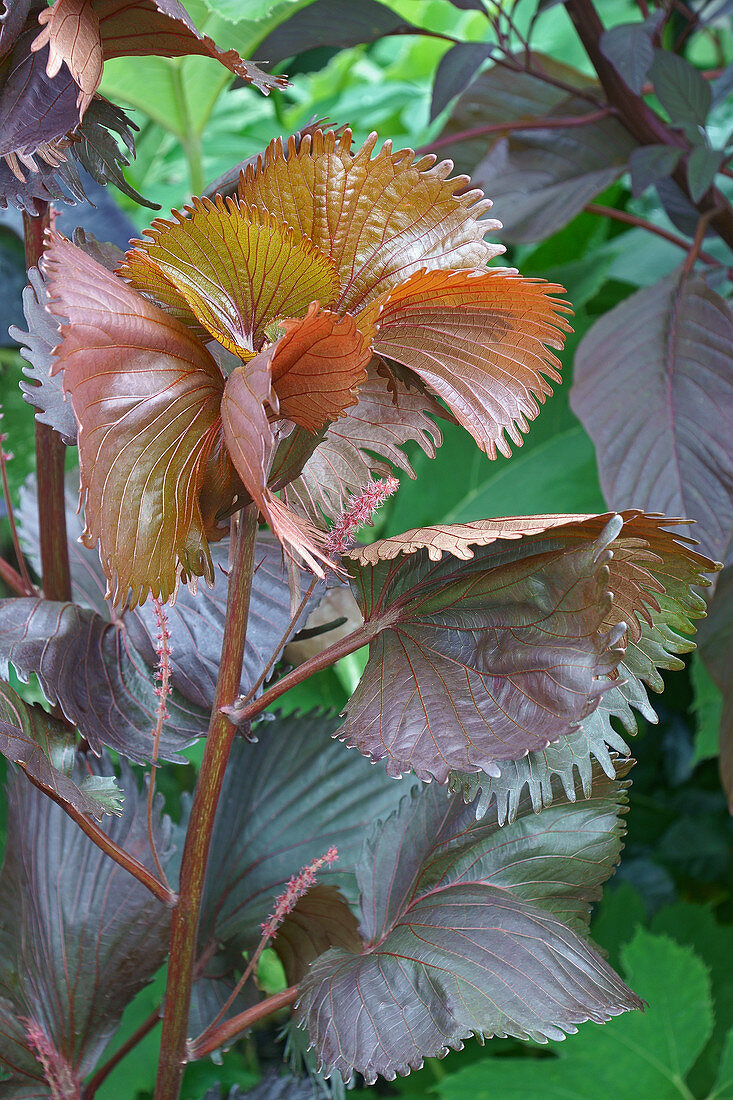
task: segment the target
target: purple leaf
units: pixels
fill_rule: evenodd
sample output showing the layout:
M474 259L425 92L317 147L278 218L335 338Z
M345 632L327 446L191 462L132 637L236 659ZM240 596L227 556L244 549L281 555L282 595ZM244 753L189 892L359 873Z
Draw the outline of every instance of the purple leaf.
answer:
M728 303L708 288L702 278L677 274L639 291L597 321L584 338L576 353L571 405L596 445L602 490L610 506L643 508L697 520L694 536L700 540L704 552L721 561L726 557L733 532L733 378L730 349L733 344L733 313Z
M507 520L410 532L356 551L354 590L368 626L375 632L365 673L345 709L346 721L337 736L375 760L384 760L390 776L413 770L421 778L446 782L451 769L499 773L495 761L520 758L572 732L594 710L605 687L599 680L613 671L624 652L618 646L624 627L602 627L611 605L608 565L611 546L624 523L618 516L588 541L564 542L565 535L584 530L582 517L557 517L549 524L557 529L541 534L542 520Z
M472 184L483 189L494 201L494 211L503 223L502 238L511 242L543 240L564 226L624 171L635 141L615 118L604 118L588 125L518 131L505 138L501 133L481 134L481 127L506 123L509 131L512 122L568 116L574 120L597 110L588 100L554 87L530 74L493 66L480 75L457 102L444 131L445 137L455 134L457 142L441 149L441 155L451 156L459 170L471 173ZM547 56L533 54L548 75L581 91L598 92L599 88L588 76ZM462 136L473 129L478 130L474 138Z
M236 951L250 950L260 941L260 926L274 909L274 902L292 876L335 844L339 858L330 871L319 872L320 883L339 887L350 900L354 895L353 871L369 824L392 811L407 787L389 780L357 754L347 752L330 738L338 722L332 717L315 713L305 716L295 716L257 725L258 744L235 741L218 811L207 875L200 935L202 946L212 939Z
M600 49L632 91L639 95L642 90L654 58L653 36L660 19L656 15L650 19L641 22L618 25L604 32L599 41Z
M19 1088L14 1096L48 1096L43 1070L36 1057L40 1045L76 1082L91 1070L114 1032L125 1007L148 982L165 959L170 913L141 884L99 850L56 804L29 784L24 776L17 775L10 781L8 838L0 885L0 934L4 946L0 957L0 1058ZM146 794L139 792L130 769L124 767L121 778L127 794L123 816L103 826L114 841L151 866L146 819ZM156 808L154 823L158 847L164 861L168 857L169 823Z
M419 29L377 0L316 0L281 23L256 47L259 59L274 63L317 47L328 46L342 49L376 40L390 34L420 33Z
M601 1022L643 1004L580 936L587 932L589 907L619 860L625 785L599 775L590 798L570 804L561 796L538 817L525 797L515 823L500 829L493 815L477 822L472 810L433 784L415 791L387 821L375 829L358 868L363 948L359 954L333 948L315 962L302 984L297 1013L327 1074L338 1071L346 1081L356 1069L371 1084L379 1074L389 1079L422 1066L424 1057L440 1056L472 1034L542 1039L563 1037L587 1019Z
M107 622L96 613L71 604L28 598L0 600L0 669L7 680L10 664L26 683L31 673L37 674L46 698L60 706L65 717L80 731L97 754L104 744L137 762L151 759L157 702L152 674L119 625ZM168 716L160 742L160 759L183 761L182 750L207 732L209 714L174 692L168 700Z
M470 84L481 66L493 53L495 46L491 43L457 43L442 58L437 69L433 89L430 114L431 121L443 110L454 97L462 93Z

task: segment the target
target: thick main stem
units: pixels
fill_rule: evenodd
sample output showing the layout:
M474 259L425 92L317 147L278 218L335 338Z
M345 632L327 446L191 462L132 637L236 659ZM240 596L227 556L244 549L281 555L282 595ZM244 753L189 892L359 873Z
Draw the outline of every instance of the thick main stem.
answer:
M65 446L58 434L50 426L36 422L36 458L42 580L45 597L50 600L67 601L71 599L71 584L67 538L64 491ZM50 221L49 204L39 202L41 209L36 217L23 214L26 262L28 268L38 267L43 252L45 231Z
M220 669L204 755L194 797L182 859L179 889L179 901L173 913L168 977L155 1100L178 1100L185 1066L187 1030L196 951L196 942L205 875L216 812L236 727L221 711L221 707L230 706L238 695L243 659L254 563L254 555L257 530L257 508L251 504L242 512L233 541L233 566L230 574Z

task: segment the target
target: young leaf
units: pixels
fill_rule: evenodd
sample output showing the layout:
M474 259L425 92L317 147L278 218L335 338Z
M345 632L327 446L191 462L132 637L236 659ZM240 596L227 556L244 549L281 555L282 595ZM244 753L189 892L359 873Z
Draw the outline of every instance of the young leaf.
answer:
M561 797L537 818L526 800L517 821L501 830L492 816L478 822L472 812L433 783L404 798L399 810L373 832L358 868L363 948L359 954L333 948L315 962L301 985L297 1014L327 1072L340 1072L346 1081L356 1069L371 1083L380 1075L392 1079L422 1065L424 1057L440 1056L472 1034L559 1039L587 1020L603 1021L643 1004L579 936L587 930L589 905L618 861L622 828L618 816L624 801L624 785L599 775L591 798L570 805Z
M184 215L174 211L175 221L156 220L147 232L152 241L137 241L118 271L139 291L155 293L159 283L149 284L150 267L169 282L204 327L226 348L246 360L262 348L266 327L276 318L301 315L314 299L328 305L338 294L338 277L332 262L303 237L274 217L245 207L234 200L217 196L216 201L194 198L193 205L184 207Z
M666 50L656 49L650 75L654 85L655 93L674 124L692 123L701 126L705 125L710 108L712 97L712 92L707 82L696 68L681 56Z
M647 1002L645 1011L616 1018L601 1028L584 1028L571 1043L551 1044L552 1056L541 1061L542 1094L547 1097L571 1096L580 1100L596 1100L600 1096L614 1096L626 1100L642 1096L662 1100L676 1100L692 1094L684 1080L713 1028L709 973L693 950L640 929L621 953L627 979ZM441 1100L459 1100L468 1095L474 1100L491 1100L499 1094L506 1100L525 1100L537 1087L538 1067L534 1058L488 1058L449 1076L436 1087ZM730 1094L713 1091L709 1096L722 1099Z
M207 456L219 424L219 408L225 380L211 355L183 326L56 233L46 251L44 264L55 313L65 319L53 373L63 370L64 392L69 395L82 430L79 436L82 493L85 500L85 545L98 544L115 603L122 604L129 594L132 607L151 592L165 600L175 591L181 573L212 578L212 567L199 500Z
M304 135L299 145L291 137L286 151L280 138L272 143L254 166L248 166L239 184L242 203L266 210L296 228L335 263L341 280L340 295L334 308L356 314L363 306L425 267L481 268L504 248L484 242L485 234L500 224L482 217L491 205L477 190L466 191L467 177L447 178L450 166L445 162L435 165L432 157L417 158L411 150L392 151L389 141L372 157L378 138L374 133L357 152L351 152L352 133L348 128L340 138L334 131Z
M24 682L35 672L48 701L59 704L67 720L76 726L97 754L104 744L137 762L151 759L157 702L151 671L131 645L124 631L95 613L70 604L29 598L0 600L0 673L7 680L10 663ZM206 733L209 715L174 692L167 702L169 715L160 740L160 759L183 761L181 750Z
M518 446L551 389L546 378L560 382L559 362L547 347L562 348L569 325L564 314L571 311L564 301L554 296L564 290L557 285L522 278L512 271L498 269L487 273L426 271L416 273L386 295L379 305L378 331L374 343L375 351L409 367L443 400L459 422L471 433L481 449L494 459L498 450L507 457L512 452L504 433ZM376 303L364 312L377 311Z
M632 194L638 198L650 185L669 178L673 173L683 154L683 150L675 147L664 145L649 145L639 147L633 150L629 158L629 166L632 184Z
M316 712L306 716L293 716L257 726L258 744L236 740L219 804L203 903L200 941L203 945L212 939L241 951L253 949L259 941L262 925L291 877L333 845L338 848L338 859L331 869L319 872L319 881L325 886L339 886L350 899L355 891L353 873L368 824L394 810L407 786L389 781L356 753L347 753L331 739L338 719ZM325 934L319 917L317 936Z
M275 28L257 47L257 55L264 60L275 63L317 47L330 46L342 49L373 41L390 34L419 33L417 28L390 8L376 0L315 0L294 13Z
M166 957L170 912L127 872L101 852L58 806L19 775L10 780L8 840L0 884L0 933L4 945L0 958L0 1058L17 1086L45 1086L44 1071L36 1056L40 1047L77 1082L92 1069L116 1029L124 1008L152 977ZM123 815L102 826L117 843L150 865L145 794L140 792L129 768L123 768L121 779L127 794ZM157 805L153 821L157 844L164 861L169 857L170 824Z
M691 152L688 159L687 170L688 185L693 202L698 202L713 183L716 175L725 157L724 152L701 145L695 147Z
M604 118L587 125L541 129L542 118L578 118L595 113L593 104L526 72L512 70L496 65L483 72L457 101L444 132L447 137L454 133L457 139L445 150L461 170L471 172L473 182L491 195L503 225L502 235L507 241L520 243L546 239L569 222L600 192L610 185L624 170L635 143L625 128L614 118ZM547 75L580 91L599 92L599 87L588 76L545 55L533 54L533 64L539 64ZM482 134L482 126L506 124L508 134L512 122L538 119L539 129L519 131L508 136ZM475 130L477 136L468 139L463 134Z
M705 614L705 604L694 592L694 586L707 584L704 572L712 564L690 550L685 538L659 528L659 517L647 517L626 513L623 532L613 548L609 585L615 595L609 624L623 622L629 627L628 645L618 668L618 678L602 696L597 708L583 721L577 731L561 738L558 743L514 761L502 761L500 777L452 773L451 789L461 789L467 802L477 797L476 814L483 815L495 797L499 822L514 819L525 784L537 812L551 798L553 777L558 775L568 798L573 799L576 783L576 770L584 791L589 793L594 759L610 777L614 769L609 749L626 754L630 751L610 720L616 718L626 733L634 735L637 729L636 710L654 724L658 718L649 701L645 685L660 693L664 686L659 670L684 667L679 657L695 647L689 636L694 630L693 620Z
M83 813L101 819L105 813L121 814L124 793L117 787L115 777L88 776L79 783L71 777L76 755L74 737L63 724L39 707L26 704L9 685L0 683L0 753L19 766L37 786Z
M323 440L306 463L301 476L287 485L287 500L302 510L312 522L322 525L324 516L335 520L342 514L348 499L362 491L372 479L372 475L383 476L390 474L392 466L404 471L412 478L416 476L409 458L401 447L409 440L415 441L431 459L442 440L440 429L430 417L443 416L445 411L432 396L416 387L410 388L399 377L385 379L373 364L369 367L366 380L359 390L358 401L342 418L330 425Z
M733 341L733 312L726 301L708 288L702 278L676 274L632 295L594 324L576 352L571 405L596 445L602 489L611 507L640 507L698 520L695 534L707 554L723 561L733 536L733 457L729 444L733 428L733 379L730 368L730 348Z

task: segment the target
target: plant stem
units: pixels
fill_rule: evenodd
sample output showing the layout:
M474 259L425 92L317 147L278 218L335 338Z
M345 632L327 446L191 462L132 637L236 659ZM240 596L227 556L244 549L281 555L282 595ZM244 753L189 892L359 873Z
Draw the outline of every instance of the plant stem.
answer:
M186 1040L200 910L206 869L217 807L236 727L221 711L222 707L231 705L238 693L242 667L253 572L258 513L255 505L250 504L242 512L233 535L233 565L229 581L222 653L211 719L203 758L192 807L182 858L178 904L173 913L169 967L155 1100L178 1100L186 1059Z
M427 152L462 141L486 135L524 131L551 129L565 129L590 125L614 114L614 109L605 107L586 115L522 120L489 124L451 134L441 136L417 150L418 155Z
M7 462L8 456L5 451L3 445L7 438L4 434L0 434L0 472L2 480L2 487L11 533L11 540L20 569L20 573L16 574L21 581L23 589L22 594L28 596L33 596L37 594L29 576L24 556L21 548L16 525L13 506L10 494L7 475Z
M36 594L33 588L29 591L24 580L11 564L4 559L0 557L0 578L14 591L21 596L32 596Z
M283 991L269 997L222 1024L211 1033L206 1041L200 1045L192 1044L188 1052L190 1060L200 1059L216 1050L222 1045L234 1039L258 1021L289 1005L293 1004L298 994L298 986L291 986Z
M65 446L55 429L36 420L36 462L43 593L48 600L67 601L71 599L71 585L67 538L64 491ZM37 267L43 254L45 229L50 225L50 204L37 202L41 212L33 218L27 212L23 214L26 262L28 268Z
M252 719L278 698L293 687L301 683L313 674L329 667L338 660L361 648L373 638L375 630L366 623L359 629L336 642L285 675L259 697L248 702L239 702L225 708L225 714L234 722L239 724Z
M98 1089L104 1081L128 1053L138 1045L153 1029L161 1019L159 1006L113 1055L98 1070L82 1090L82 1100L92 1100Z
M202 147L200 133L195 131L191 118L181 71L181 61L173 63L173 85L183 129L183 133L179 136L188 162L190 178L191 194L198 197L204 189L204 177L202 155Z
M607 96L610 105L615 107L622 123L640 145L663 144L688 151L688 145L684 138L668 126L637 94L633 92L601 50L600 41L604 28L595 6L592 0L566 0L566 9ZM729 246L733 248L733 207L716 187L711 187L696 203L691 199L687 178L687 156L684 156L673 172L672 177L690 203L702 214L711 212L710 223Z
M643 229L660 237L688 252L692 249L691 243L683 238L642 218L614 208L594 203L589 203L584 207L585 212L601 216ZM719 267L725 266L711 255L701 250L697 250L695 258L709 265ZM709 219L705 218L705 226Z
M109 837L93 819L75 808L54 791L51 786L41 783L26 771L29 781L57 804L80 828L90 840L115 862L126 870L166 906L172 907L178 896L157 879L153 873L139 861Z

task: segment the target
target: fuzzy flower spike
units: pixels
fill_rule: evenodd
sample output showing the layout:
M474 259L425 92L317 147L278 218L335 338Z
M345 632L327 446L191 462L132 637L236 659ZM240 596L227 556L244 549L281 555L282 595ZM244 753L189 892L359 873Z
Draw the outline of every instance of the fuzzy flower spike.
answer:
M329 563L325 547L327 526L385 465L365 456L365 447L410 471L399 445L412 437L423 444L439 399L491 458L518 443L559 375L559 362L548 348L560 348L569 327L559 287L485 265L503 249L483 238L500 224L483 217L491 204L461 176L450 178L451 164L385 145L376 153L377 135L353 152L350 133L316 132L298 144L275 142L242 176L238 198L197 199L170 220L157 219L114 273L58 234L51 234L44 267L53 310L63 320L55 363L78 422L86 545L99 543L101 559L117 602L172 594L180 577L212 576L208 541L222 536L221 520L252 498L287 552L318 573ZM313 480L319 481L325 506L313 507Z

